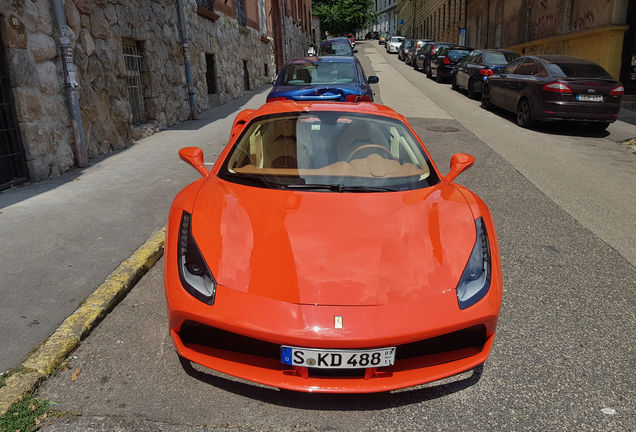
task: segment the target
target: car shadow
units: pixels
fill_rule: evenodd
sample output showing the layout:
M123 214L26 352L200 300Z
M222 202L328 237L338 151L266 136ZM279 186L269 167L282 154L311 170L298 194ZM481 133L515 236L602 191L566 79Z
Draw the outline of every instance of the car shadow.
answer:
M589 129L584 122L568 121L537 121L533 126L527 129L537 132L553 135L579 137L605 138L611 134L606 130L600 132ZM490 111L507 120L515 126L521 129L521 127L517 125L515 113L509 111L499 107L495 107Z
M245 382L241 382L226 378L195 368L189 360L179 356L180 363L187 374L193 378L228 392L265 403L291 408L308 409L328 411L363 411L405 406L433 400L459 392L477 384L483 373L483 364L463 373L438 382L391 392L360 394L334 394L298 392L273 388Z

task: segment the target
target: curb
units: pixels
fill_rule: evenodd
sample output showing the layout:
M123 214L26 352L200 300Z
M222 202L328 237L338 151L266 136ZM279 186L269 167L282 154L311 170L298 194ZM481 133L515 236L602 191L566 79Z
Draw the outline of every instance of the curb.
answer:
M66 318L51 336L43 342L35 352L31 353L13 373L6 378L6 385L0 389L0 416L4 415L14 403L19 402L23 396L37 389L40 383L52 373L60 362L66 358L79 344L99 323L126 295L149 269L153 267L163 254L164 248L166 225L156 232L127 259L118 266L93 293L89 295L73 314Z

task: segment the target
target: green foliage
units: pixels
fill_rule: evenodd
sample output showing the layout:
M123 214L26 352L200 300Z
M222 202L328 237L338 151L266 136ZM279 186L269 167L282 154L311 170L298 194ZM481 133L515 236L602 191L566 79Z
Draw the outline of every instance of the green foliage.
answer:
M341 35L344 33L353 32L377 21L377 15L371 9L374 0L312 0L312 14L320 18L322 34L324 38L324 31L337 35Z
M19 402L15 404L8 410L6 414L0 417L0 431L5 432L16 432L14 431L29 432L34 431L39 427L40 419L45 417L49 410L49 402L37 399L31 395L27 395Z

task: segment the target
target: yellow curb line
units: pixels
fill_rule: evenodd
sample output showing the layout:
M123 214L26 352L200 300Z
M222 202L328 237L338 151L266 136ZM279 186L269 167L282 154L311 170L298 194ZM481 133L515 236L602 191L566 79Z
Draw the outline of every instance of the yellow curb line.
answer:
M46 341L17 368L18 372L9 376L5 381L6 385L0 389L0 416L4 415L13 404L19 402L23 396L36 390L39 385L79 344L99 323L117 303L122 300L147 271L153 267L163 254L166 228L165 226L154 234L127 259L118 266L94 292L66 319Z

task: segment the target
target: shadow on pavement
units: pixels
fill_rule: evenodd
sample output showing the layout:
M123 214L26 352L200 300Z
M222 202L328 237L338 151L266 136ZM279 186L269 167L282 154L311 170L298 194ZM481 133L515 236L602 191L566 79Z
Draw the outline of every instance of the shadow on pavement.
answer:
M471 370L447 379L452 381L439 384L427 384L427 387L419 387L392 392L361 394L338 394L308 393L268 388L223 378L194 368L191 362L179 355L180 362L185 372L192 377L202 382L235 394L262 402L279 406L304 409L309 407L313 410L334 411L369 411L415 404L432 400L462 391L478 383L483 373L483 364L475 367L470 375L465 377Z

